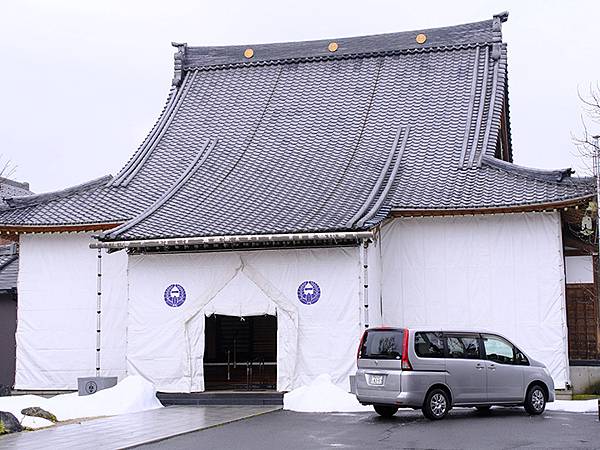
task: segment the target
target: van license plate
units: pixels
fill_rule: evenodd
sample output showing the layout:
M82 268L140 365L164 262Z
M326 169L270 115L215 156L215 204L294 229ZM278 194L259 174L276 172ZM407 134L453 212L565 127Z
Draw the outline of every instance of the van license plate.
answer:
M369 384L373 385L380 386L384 384L384 375L369 375Z

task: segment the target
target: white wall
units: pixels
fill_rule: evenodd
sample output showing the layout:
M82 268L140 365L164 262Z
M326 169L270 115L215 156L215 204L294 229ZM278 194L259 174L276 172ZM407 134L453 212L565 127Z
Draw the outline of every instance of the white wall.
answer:
M383 320L386 325L420 326L425 325L443 328L481 328L502 333L534 358L544 362L548 367L558 388L562 388L569 377L565 306L565 287L560 220L558 213L517 214L396 219L382 227Z
M331 374L335 383L348 387L348 375L354 372L357 344L361 333L359 292L360 283L358 247L346 248L281 250L157 255L131 255L129 263L129 287L128 372L140 374L154 382L159 390L185 392L203 390L204 315L214 313L232 315L276 313L278 317L278 390L289 390L309 382L323 372ZM298 286L306 280L316 281L321 291L319 301L309 305L301 303L298 298ZM172 284L180 284L186 290L186 301L179 307L167 306L164 297L165 289Z
M18 291L17 359L15 389L77 389L77 377L95 375L96 357L96 313L97 251L89 248L90 235L85 233L23 234L20 239ZM125 373L126 328L127 310L127 283L126 276L127 256L124 251L108 255L103 251L103 287L101 375L123 377Z

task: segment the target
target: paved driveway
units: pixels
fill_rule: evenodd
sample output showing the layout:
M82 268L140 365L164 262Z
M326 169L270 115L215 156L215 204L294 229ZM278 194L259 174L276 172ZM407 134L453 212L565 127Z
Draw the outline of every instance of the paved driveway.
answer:
M97 450L126 448L174 435L217 426L277 410L278 406L171 406L165 408L90 420L48 428L36 431L16 433L0 437L0 449L24 449L28 450L41 449L92 449Z
M279 411L223 426L181 436L141 447L145 450L156 449L214 449L218 448L241 449L286 449L363 448L433 448L448 449L481 448L600 448L600 423L596 415L555 412L548 412L540 417L531 417L525 414L522 408L495 408L487 415L482 415L470 409L453 410L447 418L439 422L431 422L423 418L420 412L414 411L399 412L394 418L387 420L370 413L342 414L316 414Z

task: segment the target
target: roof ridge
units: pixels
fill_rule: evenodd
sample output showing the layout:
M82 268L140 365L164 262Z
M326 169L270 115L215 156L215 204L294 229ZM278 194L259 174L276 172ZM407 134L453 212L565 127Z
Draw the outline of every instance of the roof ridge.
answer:
M394 182L397 174L400 169L400 165L408 139L410 132L410 126L400 127L403 132L402 141L398 150L394 166L380 196L367 213L361 217L355 225L360 228L374 216L378 212L389 193Z
M133 219L111 230L100 234L100 238L115 238L120 234L128 230L142 221L153 213L176 193L196 171L208 157L218 142L218 139L206 139L197 155L180 177L159 199L143 212Z
M127 186L134 176L139 172L150 155L156 147L165 133L186 96L189 89L195 78L195 74L191 78L186 76L186 82L176 88L170 89L168 100L161 113L157 121L134 155L126 165L112 181L110 184L116 186Z
M6 207L0 208L0 210L8 210L23 207L27 207L54 200L67 197L69 196L83 191L90 190L103 186L112 179L112 175L105 175L105 176L61 190L25 196L6 198L4 199L8 206Z
M484 155L482 159L482 165L485 165L494 169L500 170L527 178L539 181L550 182L558 184L567 178L573 181L580 181L587 180L587 177L570 177L573 172L572 168L556 169L538 169L519 165L486 155Z
M397 128L397 129L393 143L388 154L387 158L378 178L369 195L363 204L347 223L347 228L353 228L356 222L360 220L366 212L368 207L372 204L376 196L380 191L385 179L385 177L389 172L390 167L395 155L398 144L403 127L401 126Z
M140 160L147 151L147 146L149 142L155 135L158 128L162 127L166 116L170 115L166 112L171 108L178 91L176 87L172 87L169 91L166 102L158 118L142 142L126 163L116 175L109 185L114 185L121 182L139 163Z
M373 58L400 55L428 53L462 50L491 45L495 42L491 38L489 41L485 41L474 43L410 49L381 51L364 53L352 53L336 55L324 55L301 57L294 57L269 60L227 62L209 65L196 65L185 67L183 71L201 71L222 70L243 67L259 67L283 64L288 64L318 62L329 60L344 60L362 58Z
M222 46L189 46L185 43L172 43L176 47L174 83L180 80L181 70L229 65L242 63L275 62L309 59L315 57L334 57L403 51L409 50L438 49L460 45L498 42L502 41L501 24L508 18L508 13L500 13L487 20L456 25L381 34L305 41L259 44Z

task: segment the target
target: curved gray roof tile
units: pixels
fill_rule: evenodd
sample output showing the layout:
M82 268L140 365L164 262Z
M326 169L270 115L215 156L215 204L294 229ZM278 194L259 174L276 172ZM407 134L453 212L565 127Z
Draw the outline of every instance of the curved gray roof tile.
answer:
M570 178L567 173L537 173L493 160L506 94L506 47L501 41L500 24L506 17L498 14L493 20L438 29L374 36L295 43L205 48L178 44L173 88L159 119L140 148L114 180L94 189L72 192L65 196L50 196L30 206L0 211L0 224L116 223L130 221L106 234L105 239L130 239L339 230L372 227L394 210L466 208L525 205L580 198L594 192L589 184ZM218 139L219 144L201 158L207 139ZM410 129L398 147L398 130ZM415 42L418 32L428 36L424 44ZM339 45L334 53L326 48L333 40ZM251 47L254 53L251 58L244 57L244 50Z

